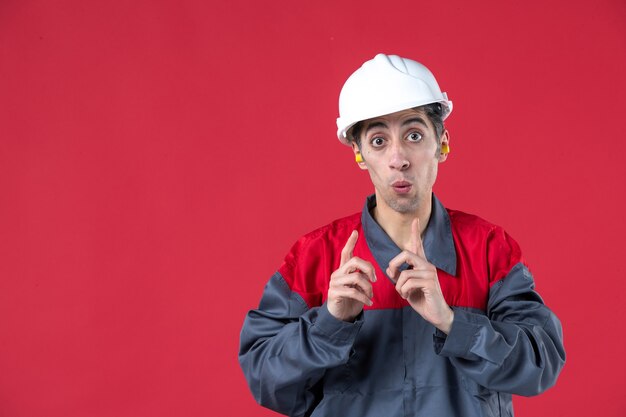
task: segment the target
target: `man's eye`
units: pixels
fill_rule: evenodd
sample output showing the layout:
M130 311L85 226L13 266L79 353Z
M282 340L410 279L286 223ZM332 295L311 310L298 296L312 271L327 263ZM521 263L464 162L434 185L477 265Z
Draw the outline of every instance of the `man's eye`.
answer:
M371 140L371 144L376 147L382 146L384 143L384 139L380 137L376 137Z
M417 142L421 140L422 139L422 135L420 133L416 132L413 132L408 135L407 139L412 142Z

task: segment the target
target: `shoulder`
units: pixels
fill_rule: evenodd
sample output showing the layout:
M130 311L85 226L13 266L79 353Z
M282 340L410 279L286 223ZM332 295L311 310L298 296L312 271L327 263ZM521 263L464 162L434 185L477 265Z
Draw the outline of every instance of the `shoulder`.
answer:
M361 221L360 212L337 220L306 234L296 241L286 256L278 271L280 275L292 291L300 295L305 301L309 307L321 305L326 292L330 275L339 265L341 251L353 230L360 230Z
M518 263L524 263L519 245L501 226L492 223L478 216L456 210L446 209L450 218L451 227L456 247L465 253L473 253L472 257L487 266L490 281L494 282L500 280Z
M492 232L496 229L500 229L502 228L476 215L458 210L446 208L449 218L450 216L451 226L455 229L465 232L470 231L479 232L487 234Z
M479 240L479 241L486 240L490 242L501 239L515 242L501 226L492 223L476 215L457 210L446 208L451 224L451 228L454 235L462 239Z
M326 276L328 270L333 270L339 262L341 250L345 245L353 230L361 230L361 212L338 219L326 225L307 233L295 242L286 256L279 270L289 283L298 278L309 280L318 273L322 276Z
M298 242L309 244L326 241L331 242L336 241L343 238L347 239L353 230L360 228L361 220L361 213L356 213L345 217L337 219L326 225L316 229L306 234L299 239Z

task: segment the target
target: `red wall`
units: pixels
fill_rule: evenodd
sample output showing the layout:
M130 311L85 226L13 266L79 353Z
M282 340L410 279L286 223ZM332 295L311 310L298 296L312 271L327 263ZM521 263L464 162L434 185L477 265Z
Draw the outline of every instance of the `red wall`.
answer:
M622 386L625 357L624 307L626 286L623 248L626 168L625 120L626 4L621 0L569 1L327 1L229 1L173 0L128 2L3 0L0 4L0 417L263 416L274 415L253 403L236 360L239 329L246 311L256 306L265 283L293 242L302 234L333 219L359 210L372 185L335 137L336 102L343 80L362 63L380 51L414 57L429 66L456 105L448 124L452 137L452 154L440 170L436 192L448 206L475 213L504 226L522 245L542 295L563 320L568 361L558 385L540 397L516 398L517 416L623 416L626 409Z

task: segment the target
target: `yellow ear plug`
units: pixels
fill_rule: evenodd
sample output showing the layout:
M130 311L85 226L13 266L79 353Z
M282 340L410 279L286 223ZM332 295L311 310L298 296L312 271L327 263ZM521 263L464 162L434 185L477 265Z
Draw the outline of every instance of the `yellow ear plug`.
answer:
M450 153L450 149L449 145L444 143L441 147L441 153L445 155L449 154Z
M355 160L357 163L361 163L364 162L363 158L360 152L357 152L355 155Z

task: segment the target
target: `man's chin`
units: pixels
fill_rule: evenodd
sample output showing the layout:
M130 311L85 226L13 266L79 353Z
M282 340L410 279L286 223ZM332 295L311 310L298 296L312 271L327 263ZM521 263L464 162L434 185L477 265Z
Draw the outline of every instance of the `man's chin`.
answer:
M411 199L407 198L395 198L387 201L387 205L393 210L399 213L403 214L412 213L416 211L419 206L419 202L416 198Z

